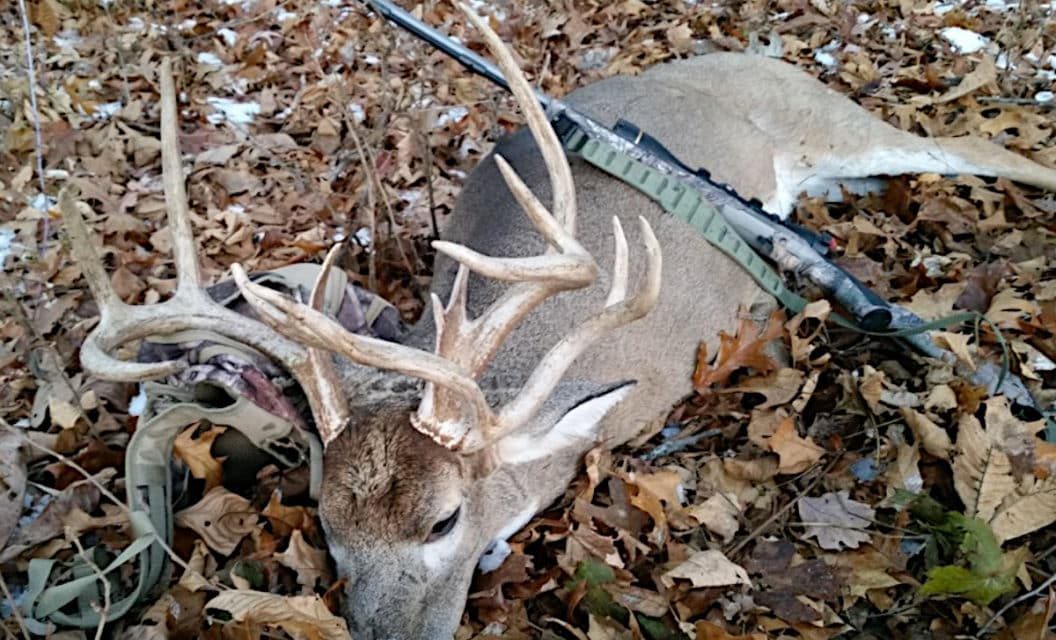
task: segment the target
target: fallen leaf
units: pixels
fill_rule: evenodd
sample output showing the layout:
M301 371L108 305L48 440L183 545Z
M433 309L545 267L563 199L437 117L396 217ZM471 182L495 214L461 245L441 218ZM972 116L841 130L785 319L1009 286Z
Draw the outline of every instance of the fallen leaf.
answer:
M816 444L808 438L801 438L796 431L793 417L789 416L782 421L768 442L770 449L779 456L779 472L783 474L792 474L802 472L818 461L825 454L825 449Z
M927 416L909 407L904 407L899 410L913 432L917 442L925 451L934 456L941 459L949 460L952 454L953 444L948 433Z
M331 613L319 596L287 596L248 590L231 590L220 593L206 604L206 613L215 620L226 622L232 621L249 625L258 625L287 632L296 640L351 640L345 620Z
M281 563L296 572L298 584L305 588L305 592L310 592L321 579L325 587L329 581L329 571L327 555L326 551L317 549L306 542L300 530L293 530L287 549L281 553L275 553L273 557Z
M23 440L22 435L6 430L0 431L0 550L5 547L8 539L18 523L22 510L27 481L26 459L22 448Z
M686 508L686 513L710 531L722 536L724 542L730 542L740 527L739 516L743 507L739 503L737 496L731 493L716 493L701 503Z
M173 454L186 464L192 476L205 481L205 493L222 484L222 463L211 455L211 448L214 440L226 430L222 427L214 426L196 438L194 435L198 429L198 424L193 424L178 435L173 444Z
M252 508L248 500L222 487L216 487L204 495L199 502L175 514L175 523L179 526L188 528L197 533L210 548L225 555L231 555L244 537L257 527L258 515Z
M783 329L783 313L779 310L775 310L768 319L765 327L760 327L751 317L742 317L735 337L721 331L719 349L713 365L708 364L706 346L702 344L698 353L697 366L693 376L694 386L699 393L707 393L714 385L722 385L737 371L744 368L750 368L763 375L775 369L779 365L763 350L769 343L782 335Z
M762 634L755 634L733 635L714 624L706 621L696 622L695 629L696 635L694 640L765 640L766 636Z
M1018 480L1014 477L1011 460L973 415L964 415L960 421L956 455L953 466L955 489L966 506L965 514L969 517L977 517L990 526L999 543L1021 536L1056 522L1056 478L1039 479L1031 472Z
M719 550L696 551L686 560L664 574L660 578L661 582L669 588L674 585L675 579L685 579L690 581L694 587L718 587L742 584L751 586L751 582L747 573L742 567L732 562Z
M828 493L816 498L804 497L799 500L798 507L800 517L805 525L805 537L815 537L820 547L827 550L838 550L844 548L857 549L860 544L869 542L871 536L864 530L870 525L875 515L875 510L863 503L850 499L848 490L832 493Z

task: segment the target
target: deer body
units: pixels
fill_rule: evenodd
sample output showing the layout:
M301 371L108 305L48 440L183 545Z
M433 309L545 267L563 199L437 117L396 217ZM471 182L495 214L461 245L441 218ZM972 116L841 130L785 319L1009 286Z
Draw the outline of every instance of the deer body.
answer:
M125 363L109 354L125 341L190 329L206 329L264 352L290 371L304 391L326 448L320 514L332 556L346 584L346 614L356 640L431 640L451 637L460 620L474 568L483 555L494 566L505 540L566 489L584 453L601 441L612 447L640 432L689 392L696 348L704 340L713 349L719 330L730 330L740 309L770 301L744 272L682 221L667 215L638 191L581 162L568 160L512 56L479 17L466 12L503 68L531 129L504 140L470 175L437 251L432 315L427 315L400 345L348 333L320 311L323 286L338 253L330 252L308 302L298 302L251 282L238 264L231 272L259 319L247 319L211 302L201 291L177 145L175 89L167 61L162 68L162 165L179 284L172 300L147 307L125 306L113 291L69 192L59 198L75 254L101 310L101 321L80 350L84 370L101 378L141 381L177 372L182 363ZM612 78L573 92L567 102L604 123L626 117L663 142L688 165L706 167L745 196L758 198L776 213L786 214L804 189L827 191L840 181L919 171L999 175L1056 190L1056 172L982 141L925 139L896 130L795 68L773 60L730 54L717 54L656 67L637 77Z
M577 238L603 269L593 285L545 300L512 331L479 382L496 404L521 386L556 339L602 304L608 288L613 241L609 219L616 215L629 231L638 215L647 218L666 257L658 304L647 319L624 326L598 341L573 364L534 420L499 444L500 468L477 479L451 461L444 472L422 473L426 450L443 459L451 454L416 434L407 436L406 448L376 467L412 484L419 477L449 477L462 487L461 538L451 549L420 544L420 531L401 548L375 542L383 534L366 521L330 534L332 547L357 549L346 565L350 576L360 576L360 566L371 569L349 589L350 620L362 638L446 638L459 620L474 561L564 491L585 452L600 442L615 446L641 432L690 392L696 348L704 340L713 354L718 331L731 329L739 311L769 300L747 273L680 220L671 217L635 189L574 158L570 162L578 199ZM716 54L656 67L637 77L614 77L572 92L566 102L605 123L625 117L660 139L689 166L702 166L746 196L760 199L774 212L787 215L800 191L825 191L874 176L912 171L997 173L1056 187L1052 172L988 143L926 139L896 130L802 72L779 61L733 54ZM470 175L442 237L492 256L528 256L540 254L546 246L503 183L493 155L502 155L544 203L551 199L548 171L528 130L502 140ZM391 419L347 429L328 451L323 507L324 521L332 504L371 520L393 493L364 491L355 506L347 498L357 490L335 479L361 463L363 450L394 439ZM381 406L391 406L397 376L355 369L347 372L352 401L378 402L378 394L361 390L364 375L382 390ZM500 296L507 284L475 275L469 278L469 315L481 313ZM447 299L459 264L438 255L432 290ZM609 390L622 381L634 381L611 400L563 421L573 407ZM407 342L427 349L434 339L434 324L428 315L412 331ZM410 520L436 487L418 490L419 500L393 519ZM985 151L989 164L976 162L982 156L951 153L953 145ZM409 583L408 566L417 566L427 584ZM376 575L379 565L393 568L386 579ZM403 384L414 398L414 385ZM457 497L437 498L455 504Z

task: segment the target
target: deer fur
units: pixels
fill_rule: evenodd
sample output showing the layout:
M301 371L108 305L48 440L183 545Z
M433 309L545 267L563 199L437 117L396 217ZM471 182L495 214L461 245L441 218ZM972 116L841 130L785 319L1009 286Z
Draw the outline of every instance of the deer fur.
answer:
M772 303L746 273L683 223L669 216L634 189L573 158L571 163L579 205L577 237L604 269L593 287L560 295L542 304L512 332L479 384L496 404L518 388L554 340L604 301L612 243L608 217L616 214L630 231L635 217L644 216L653 227L665 257L660 303L646 319L624 327L593 346L573 366L532 422L501 442L493 459L456 455L411 429L406 409L416 404L420 385L400 376L342 363L341 370L355 416L326 452L321 515L338 569L347 580L347 614L355 639L449 639L460 621L475 563L565 490L586 451L600 443L612 448L657 422L689 392L696 348L704 340L713 354L718 332L731 329L742 310ZM688 165L705 167L747 197L759 198L774 213L787 214L802 191L830 192L836 183L911 172L966 173L1007 177L1056 191L1056 172L982 140L922 138L893 128L793 66L769 59L737 54L716 54L660 65L636 77L614 77L572 92L566 101L605 123L626 117L663 142ZM493 256L537 255L544 247L500 177L491 154L470 175L442 237ZM494 152L504 156L545 204L550 197L547 173L530 136L523 131L499 142ZM469 285L469 311L476 314L499 295L504 284L473 275ZM433 291L446 298L454 280L456 263L442 256L437 260ZM433 343L433 321L427 316L408 334L407 343L427 348ZM424 544L430 528L457 508L461 511L450 535Z

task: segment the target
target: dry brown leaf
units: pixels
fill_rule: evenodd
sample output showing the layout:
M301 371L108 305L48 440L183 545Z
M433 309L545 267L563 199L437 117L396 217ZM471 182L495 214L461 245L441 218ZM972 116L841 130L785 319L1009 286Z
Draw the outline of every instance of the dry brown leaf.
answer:
M281 500L282 496L280 491L275 490L271 495L267 504L262 511L262 515L268 518L273 531L280 536L290 535L293 531L299 529L303 531L311 532L315 530L315 523L313 515L306 507L300 506L291 507L282 504Z
M22 446L22 436L3 429L0 433L0 549L4 548L10 535L17 525L22 511L24 496L27 484L27 471L26 460Z
M941 331L935 331L932 334L940 346L944 346L952 352L957 358L961 362L974 371L976 366L971 354L971 348L969 344L971 336L951 332Z
M222 487L216 487L204 495L198 503L175 514L175 524L195 531L210 548L225 555L231 555L244 537L257 527L258 516L248 500Z
M310 592L316 585L317 581L321 580L327 586L330 580L327 553L308 544L300 530L293 530L287 549L281 553L273 554L276 560L296 572L298 584L305 588L305 592Z
M187 562L187 566L179 580L178 585L190 592L195 592L199 590L216 587L206 578L207 564L214 564L207 546L200 540L195 540L194 547L191 557Z
M758 405L755 409L767 409L790 402L796 396L803 385L805 376L800 370L784 367L764 377L754 377L735 387L730 387L723 390L725 392L748 392L762 394L766 400Z
M194 435L198 428L196 423L180 433L174 441L172 453L186 464L192 476L205 481L205 493L220 485L222 481L222 463L211 455L211 448L214 440L226 430L222 427L214 426L196 438Z
M845 547L855 549L870 540L870 535L864 530L870 526L875 515L875 510L863 503L851 499L847 490L832 493L828 493L816 498L803 496L797 503L800 517L805 525L805 537L815 537L820 547L829 550L838 550Z
M924 450L935 457L947 460L951 458L953 445L949 434L941 427L924 414L908 407L903 407L900 412L913 432L917 442Z
M676 579L685 579L690 581L694 587L721 587L742 584L751 586L751 582L745 569L731 561L719 550L705 550L693 553L689 558L661 576L660 581L669 588L674 585Z
M825 321L831 313L831 304L826 300L822 299L810 303L801 311L786 323L786 329L790 339L790 352L793 362L802 362L807 360L814 347L814 342L825 329ZM810 334L804 337L799 337L799 327L808 319L816 320L816 327ZM830 357L826 354L826 358Z
M741 526L738 517L743 509L736 495L728 492L714 494L701 503L686 508L686 513L710 531L722 537L724 542L730 542Z
M749 317L742 317L735 337L721 331L719 349L714 364L709 366L706 347L702 344L698 353L697 366L693 378L694 386L699 393L707 393L714 385L722 385L738 370L748 368L764 374L774 370L778 365L764 350L767 344L781 336L783 332L783 313L779 310L775 310L768 319L765 327L760 328L758 324Z
M206 604L206 612L213 616L224 611L226 620L252 625L281 629L297 640L351 640L345 620L333 614L318 596L296 596L290 597L249 590L232 590L221 593Z
M739 635L733 635L729 633L722 628L712 623L705 621L695 623L695 640L766 640L766 635L754 633Z
M825 449L821 447L808 438L800 437L796 431L793 417L789 416L782 421L768 442L770 449L779 456L779 472L783 474L792 474L802 472L818 461L825 454Z
M960 421L956 455L953 466L955 488L966 506L966 515L979 518L989 523L999 543L1021 536L1056 522L1056 478L1039 479L1030 473L1017 481L1013 475L1012 464L1008 456L973 415L965 415Z

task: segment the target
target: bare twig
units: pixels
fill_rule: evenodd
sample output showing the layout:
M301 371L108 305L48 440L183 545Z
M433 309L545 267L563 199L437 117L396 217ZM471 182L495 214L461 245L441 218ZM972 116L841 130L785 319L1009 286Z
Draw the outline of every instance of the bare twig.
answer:
M1009 610L1013 607L1036 597L1052 587L1056 582L1056 574L1053 574L1047 579L1032 590L1015 598L1003 606L980 628L975 637L980 638L984 636L991 626Z
M741 550L753 540L761 535L776 521L786 513L803 497L809 494L827 475L836 464L842 458L844 451L841 450L834 455L832 459L807 487L797 496L787 503L758 526L743 539L726 552L727 556L732 556Z
M121 500L81 466L64 455L30 438L21 430L12 426L0 417L0 426L11 432L19 435L25 443L55 458L76 472L99 490L102 495L113 503L127 515L131 516L131 511L125 502ZM156 541L175 564L194 575L200 575L198 571L193 570L171 547L159 534Z
M19 11L23 29L27 69L27 75L30 103L30 109L33 122L36 169L40 193L45 203L42 240L38 252L42 254L46 248L48 238L50 234L50 223L47 202L46 185L45 181L43 147L40 117L36 96L37 86L35 65L31 34L31 27L25 0L19 0Z
M77 535L67 528L66 537L76 547L78 554L81 558L92 570L96 577L102 585L103 594L103 601L100 606L100 619L96 629L95 640L102 640L106 624L108 620L111 606L111 587L110 582L96 563L94 563L81 543Z
M0 573L0 587L11 608L14 617L18 624L23 637L27 640L33 640L21 612L20 608L15 601L4 578L2 573Z

